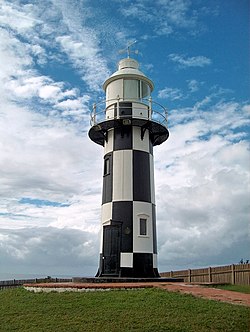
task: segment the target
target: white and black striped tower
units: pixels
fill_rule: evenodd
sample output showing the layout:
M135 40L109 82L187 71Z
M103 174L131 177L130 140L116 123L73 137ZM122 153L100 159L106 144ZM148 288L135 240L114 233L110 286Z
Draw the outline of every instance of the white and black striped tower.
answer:
M130 57L128 51L128 58L120 60L118 70L109 77L104 83L103 88L106 94L105 104L101 110L100 105L94 105L91 120L91 127L89 131L90 139L104 147L103 185L101 221L102 225L99 268L96 277L159 278L157 265L156 215L155 208L153 147L162 143L168 138L169 134L166 125L166 118L165 109L157 103L159 111L154 111L151 93L153 89L153 82L140 71L138 62Z

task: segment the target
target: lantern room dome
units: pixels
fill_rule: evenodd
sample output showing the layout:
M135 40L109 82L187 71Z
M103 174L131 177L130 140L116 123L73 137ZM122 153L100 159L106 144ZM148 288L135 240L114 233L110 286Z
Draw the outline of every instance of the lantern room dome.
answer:
M118 64L118 69L121 70L127 68L139 69L139 63L134 59L130 58L127 58L120 60ZM143 75L145 76L144 73Z
M118 64L118 70L115 72L104 82L103 87L104 91L106 91L107 86L113 81L122 78L138 79L147 82L150 87L151 91L153 91L154 87L153 83L150 79L146 77L146 75L139 70L139 63L134 59L130 58L127 58L120 60Z

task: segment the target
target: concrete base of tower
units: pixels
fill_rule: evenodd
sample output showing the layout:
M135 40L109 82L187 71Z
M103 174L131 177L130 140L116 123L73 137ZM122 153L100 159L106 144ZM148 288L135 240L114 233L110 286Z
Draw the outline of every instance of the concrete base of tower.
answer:
M73 277L72 279L73 283L85 283L90 284L92 283L97 284L116 283L120 284L125 283L152 283L167 282L171 283L176 282L184 282L184 278L169 278L163 277L155 278L157 277L151 278L146 278L120 277L104 276L102 277L96 277L92 278L88 277Z
M131 265L122 265L122 263L115 259L115 256L109 257L104 257L103 254L100 254L100 265L97 273L95 277L109 277L132 278L159 278L160 276L158 270L154 265L153 260L153 253L131 253L132 257Z

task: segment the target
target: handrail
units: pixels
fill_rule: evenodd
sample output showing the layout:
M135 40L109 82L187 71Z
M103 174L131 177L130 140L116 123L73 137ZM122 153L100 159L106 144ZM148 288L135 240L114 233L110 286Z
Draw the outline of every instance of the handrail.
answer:
M128 102L137 103L134 105L132 107L133 110L145 110L145 106L149 107L148 108L148 113L146 119L156 122L166 127L167 127L167 119L168 113L166 108L160 104L152 100L152 98L146 99L128 99L124 100L118 97L115 99L103 100L97 103L94 103L91 114L90 125L93 126L105 121L109 120L120 119L120 113L119 111L121 102ZM117 111L115 115L111 118L106 119L106 111L115 111L115 107ZM123 110L126 109L126 106L122 106ZM121 117L125 118L126 114ZM145 120L145 113L143 117ZM134 119L138 117L133 116ZM153 109L154 106L157 110ZM127 117L131 117L131 115L127 116ZM139 106L141 103L142 107Z

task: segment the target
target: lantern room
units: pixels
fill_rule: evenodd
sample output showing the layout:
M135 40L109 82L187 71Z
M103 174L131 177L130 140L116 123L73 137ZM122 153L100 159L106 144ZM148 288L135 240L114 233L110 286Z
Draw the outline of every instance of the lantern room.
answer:
M144 99L147 100L151 97L151 93L154 87L153 82L144 75L139 69L139 65L137 61L130 58L120 60L117 71L104 82L103 87L106 94L106 119L116 118L117 117L124 118L128 117L145 118L150 118L148 111L148 103L145 103ZM117 101L119 102L120 110L119 114L117 114Z

